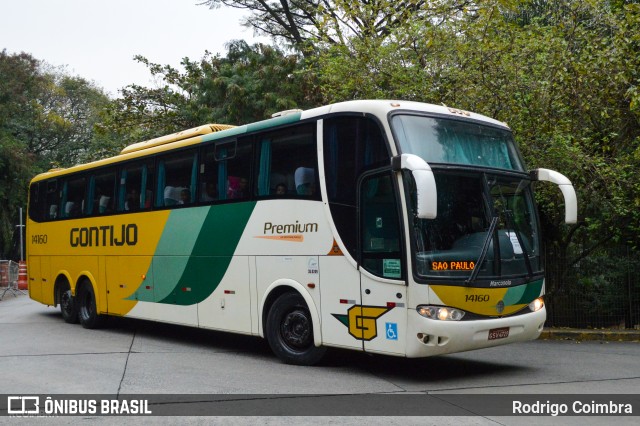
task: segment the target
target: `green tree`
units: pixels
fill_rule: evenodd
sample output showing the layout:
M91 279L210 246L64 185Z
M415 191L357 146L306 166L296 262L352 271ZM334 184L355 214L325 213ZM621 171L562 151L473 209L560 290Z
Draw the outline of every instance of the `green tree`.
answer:
M483 113L510 123L529 166L554 168L570 177L578 192L581 222L575 227L563 226L558 190L550 186L537 185L547 241L564 257L571 243L574 249L566 264L574 264L600 246L613 239L629 239L638 245L638 185L640 181L634 171L638 165L640 134L638 86L640 18L639 5L590 1L536 2L515 0L485 2L454 18L445 13L440 19L415 20L412 24L398 28L383 40L351 39L348 44L331 46L320 54L317 65L325 101L373 97L387 97L441 103Z
M52 68L26 53L8 54L4 49L0 54L0 195L4 201L0 206L0 257L17 255L11 251L13 233L18 220L18 208L26 206L28 182L34 174L49 169L52 162L65 167L86 159L94 137L94 127L103 109L109 101L102 91L82 78L68 75L64 70Z
M353 37L361 40L384 39L395 30L406 26L417 19L423 21L446 12L451 17L468 9L474 2L466 0L373 0L363 1L339 0L280 0L276 1L256 0L207 0L197 3L214 8L226 6L245 10L249 13L242 24L254 29L256 33L271 37L277 42L282 42L309 57L317 54L317 48L326 43L333 45L347 45Z
M183 71L168 65L153 64L140 55L136 59L147 66L160 85L154 88L131 85L122 90L122 97L114 102L108 112L108 117L101 127L101 134L118 134L123 145L193 127L209 122L225 124L243 124L268 118L274 112L294 108L307 108L315 105L317 95L314 91L315 86L307 74L302 72L302 59L294 54L287 55L277 48L262 44L250 46L245 41L233 41L228 44L227 56L206 54L199 62L185 57L181 63Z
M32 155L26 151L24 145L0 130L0 200L4 200L0 206L0 259L12 258L17 259L20 255L16 248L14 242L18 240L14 237L20 231L15 227L19 223L18 216L19 209L23 207L23 214L26 214L26 184L34 174L33 161Z

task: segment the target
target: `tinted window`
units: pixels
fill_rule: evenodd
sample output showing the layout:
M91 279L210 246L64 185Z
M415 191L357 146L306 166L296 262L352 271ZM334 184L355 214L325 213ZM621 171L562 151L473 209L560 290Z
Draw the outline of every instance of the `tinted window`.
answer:
M208 202L230 200L242 200L249 199L253 194L251 182L252 168L252 146L249 140L234 140L219 142L204 149L203 162L200 168L200 202Z
M197 154L194 150L184 152L165 154L159 158L158 165L156 197L156 201L155 206L160 207L169 206L188 205L194 202L196 198L197 164Z
M154 195L153 190L153 163L150 161L140 163L128 164L121 170L118 191L118 211L133 212L152 208Z
M104 170L98 171L90 176L89 180L88 197L88 201L84 206L85 215L90 215L109 214L115 212L115 178L116 174L114 170Z
M59 216L60 191L58 189L58 180L50 180L46 182L45 210L45 218L50 220L58 218Z
M41 221L45 218L44 213L46 193L46 182L37 182L32 184L30 188L29 203L29 216L32 220L37 221Z
M361 192L361 230L362 264L366 270L378 276L393 279L401 279L403 270L400 246L400 223L398 215L398 207L392 183L391 174L388 172L384 174L366 178L362 183Z
M286 197L308 197L320 200L320 193L318 183L318 173L315 123L293 127L283 131L262 136L258 142L260 149L258 175L258 196Z
M356 211L357 199L357 181L363 172L390 164L390 155L382 132L378 124L374 120L364 117L347 116L324 120L324 156L327 191L332 217L343 242L352 256L356 258L357 244L357 215Z
M63 182L60 207L61 206L60 218L71 218L80 217L85 208L86 198L86 181L85 177L77 177L73 176L65 179Z

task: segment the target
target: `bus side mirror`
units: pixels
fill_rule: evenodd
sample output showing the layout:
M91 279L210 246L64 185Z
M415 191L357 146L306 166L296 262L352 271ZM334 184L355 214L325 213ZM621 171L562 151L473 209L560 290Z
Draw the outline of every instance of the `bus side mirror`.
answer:
M411 154L404 154L392 158L391 163L393 171L410 170L416 183L417 217L421 219L435 219L437 216L437 189L434 175L428 163L418 156Z
M529 172L533 181L544 181L554 183L559 187L563 195L565 204L565 223L569 224L573 224L577 223L577 198L575 190L570 180L562 174L552 170L541 168Z

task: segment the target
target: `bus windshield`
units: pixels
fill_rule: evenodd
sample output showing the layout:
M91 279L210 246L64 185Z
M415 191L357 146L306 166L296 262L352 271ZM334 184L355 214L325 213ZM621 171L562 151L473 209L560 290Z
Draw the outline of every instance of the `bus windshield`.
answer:
M481 125L474 122L435 118L417 115L397 115L390 119L402 152L418 155L430 164L455 164L496 168L520 171L525 171L523 167L510 131L485 125Z
M506 277L531 276L541 272L540 250L538 224L531 195L529 179L478 172L455 173L437 170L435 175L438 192L438 214L436 220L415 219L414 227L416 271L419 276L470 280Z

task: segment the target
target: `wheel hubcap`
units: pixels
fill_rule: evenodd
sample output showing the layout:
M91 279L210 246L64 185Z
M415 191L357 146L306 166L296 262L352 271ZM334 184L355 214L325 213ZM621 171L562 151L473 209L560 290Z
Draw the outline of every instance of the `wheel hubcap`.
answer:
M62 298L61 303L62 307L65 311L69 311L71 306L71 297L69 293L71 292L67 291L66 291L62 294Z
M286 344L294 348L305 348L309 345L311 337L311 329L309 319L305 312L299 310L288 313L285 317L281 327L281 334Z

